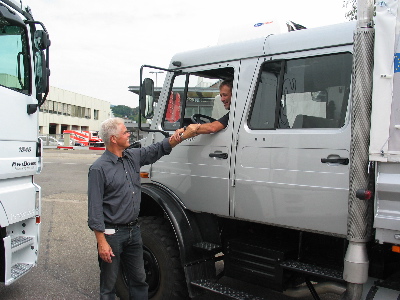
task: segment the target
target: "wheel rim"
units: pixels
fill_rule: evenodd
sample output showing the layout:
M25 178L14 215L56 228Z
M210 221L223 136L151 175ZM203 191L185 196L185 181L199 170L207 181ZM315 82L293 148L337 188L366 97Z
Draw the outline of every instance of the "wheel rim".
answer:
M148 248L144 246L143 249L143 255L144 265L146 276L146 282L148 283L149 287L149 298L150 298L156 294L159 288L160 282L160 271L157 259L156 258L152 252Z

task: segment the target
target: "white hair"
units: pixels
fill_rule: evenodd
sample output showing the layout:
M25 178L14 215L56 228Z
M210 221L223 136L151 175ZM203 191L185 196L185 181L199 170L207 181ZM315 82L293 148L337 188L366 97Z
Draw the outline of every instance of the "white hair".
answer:
M124 120L121 118L111 118L106 120L101 123L101 127L99 133L99 134L103 141L106 147L110 144L110 140L111 136L118 136L119 134L119 124L124 124Z

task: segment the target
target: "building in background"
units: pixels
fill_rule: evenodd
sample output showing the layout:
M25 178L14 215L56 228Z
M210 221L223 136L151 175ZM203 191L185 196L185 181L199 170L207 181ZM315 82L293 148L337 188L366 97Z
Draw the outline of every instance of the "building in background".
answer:
M112 117L110 102L102 100L54 87L50 87L49 94L45 103L41 106L39 114L39 130L40 134L62 134L64 130L94 130L96 131L100 129L101 122L111 117Z

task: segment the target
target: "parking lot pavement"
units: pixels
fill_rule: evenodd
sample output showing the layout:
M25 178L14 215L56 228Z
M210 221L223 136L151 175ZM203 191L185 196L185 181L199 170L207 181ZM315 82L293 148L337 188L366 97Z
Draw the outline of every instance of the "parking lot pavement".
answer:
M0 299L5 300L25 299L29 300L52 299L72 299L77 300L98 299L99 281L99 272L97 257L96 241L94 235L87 226L87 175L89 167L104 151L44 149L44 167L42 173L36 176L34 181L42 187L42 218L40 253L38 265L29 273L9 287L0 286ZM206 294L191 300L221 300L226 298L216 295ZM271 300L284 300L291 299L273 292L269 292L266 296ZM254 294L265 295L255 286L247 288ZM339 298L335 295L325 295L320 298L324 300L330 299L335 300ZM235 286L243 283L227 282ZM301 300L312 300L311 296Z

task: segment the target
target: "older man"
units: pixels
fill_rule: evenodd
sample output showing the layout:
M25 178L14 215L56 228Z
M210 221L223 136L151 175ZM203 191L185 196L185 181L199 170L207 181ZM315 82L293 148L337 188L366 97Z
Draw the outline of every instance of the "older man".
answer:
M169 154L174 146L180 142L170 138L166 138L162 142L156 143L144 148L137 148L127 149L130 145L129 140L130 134L125 127L123 119L117 118L105 120L101 125L100 135L105 143L106 149L102 156L95 161L89 170L88 179L88 225L94 231L97 241L100 270L100 299L115 299L115 285L119 269L120 263L124 264L128 279L130 299L141 300L148 300L148 286L145 281L146 277L144 267L141 235L137 222L140 206L141 197L140 174L140 166L153 163L163 156Z

